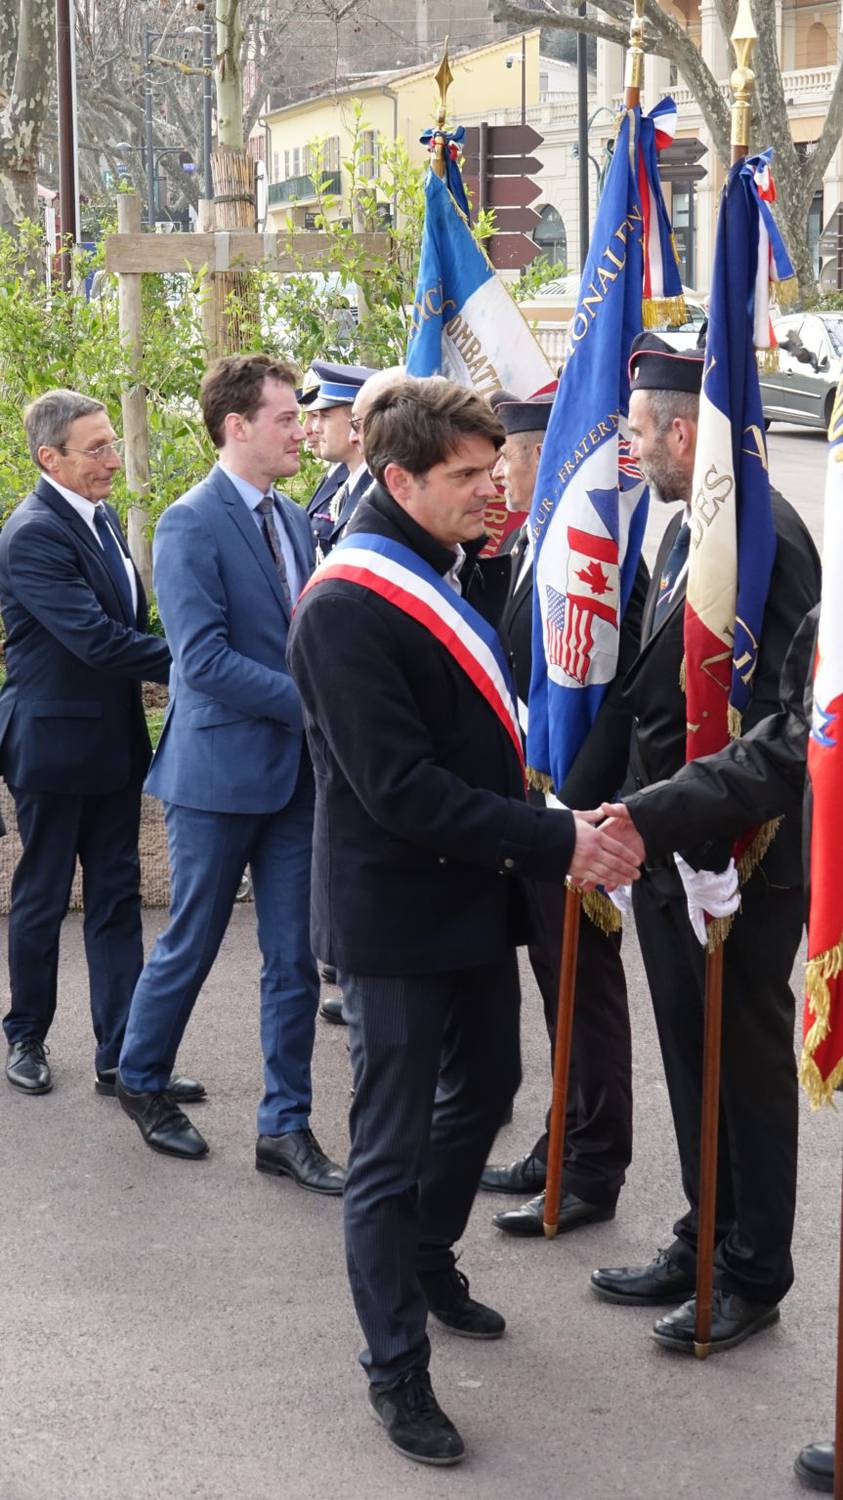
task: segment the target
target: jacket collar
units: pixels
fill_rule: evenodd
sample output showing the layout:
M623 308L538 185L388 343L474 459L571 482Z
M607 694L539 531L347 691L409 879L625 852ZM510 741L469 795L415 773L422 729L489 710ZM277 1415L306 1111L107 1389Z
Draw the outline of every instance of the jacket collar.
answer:
M405 511L379 482L374 481L357 507L346 531L346 536L359 532L373 532L390 536L408 546L430 564L440 576L444 577L454 564L454 552L439 542ZM476 540L462 544L467 558L462 570L463 577L471 569L486 540L484 536Z

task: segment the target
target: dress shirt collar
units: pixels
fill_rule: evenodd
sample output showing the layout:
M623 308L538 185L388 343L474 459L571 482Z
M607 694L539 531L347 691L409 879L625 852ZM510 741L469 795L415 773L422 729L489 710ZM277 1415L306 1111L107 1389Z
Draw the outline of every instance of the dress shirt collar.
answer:
M94 521L94 513L97 507L97 502L88 499L62 485L50 476L45 476L47 482L66 500L89 527L93 527Z
M261 490L249 481L236 474L221 461L218 461L218 466L233 485L248 506L250 510L254 511L259 503L270 490L274 494L274 489L270 486L268 490Z

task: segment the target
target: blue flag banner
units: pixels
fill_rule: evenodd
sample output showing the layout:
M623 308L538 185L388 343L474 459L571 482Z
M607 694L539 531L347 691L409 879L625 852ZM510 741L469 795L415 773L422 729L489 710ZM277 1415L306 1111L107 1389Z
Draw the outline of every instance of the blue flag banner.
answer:
M552 384L554 373L523 315L471 233L466 217L448 186L431 168L427 173L425 218L418 279L406 360L407 373L419 377L442 374L487 396L504 387L523 400ZM459 180L459 167L452 159L447 170Z
M526 757L536 784L561 789L570 768L593 723L617 667L619 630L637 569L647 514L648 490L631 456L627 421L629 398L628 364L632 339L641 332L646 223L665 224L656 167L645 181L649 199L645 209L641 195L641 163L649 157L656 125L636 108L624 114L598 210L576 310L569 329L569 355L560 380L542 452L530 520L534 557L533 654ZM660 290L668 297L676 293L678 274L670 266L667 239Z

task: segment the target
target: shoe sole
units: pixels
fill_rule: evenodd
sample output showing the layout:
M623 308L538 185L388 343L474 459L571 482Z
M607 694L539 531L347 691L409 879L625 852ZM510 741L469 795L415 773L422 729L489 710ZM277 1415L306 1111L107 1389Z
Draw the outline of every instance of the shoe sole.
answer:
M53 1085L52 1079L45 1085L30 1086L16 1081L10 1078L7 1073L6 1078L7 1083L17 1091L25 1095L43 1095L52 1091Z
M346 1026L347 1023L343 1017L326 1012L320 1007L318 1014L321 1020L329 1024L337 1026Z
M149 1149L172 1158L184 1161L196 1161L205 1159L209 1154L207 1143L203 1151L193 1154L185 1153L159 1144L149 1139L141 1133L142 1139Z
M299 1187L304 1190L322 1196L341 1197L344 1189L324 1188L315 1186L305 1183L292 1171L280 1165L265 1163L256 1158L255 1165L257 1170L264 1173L290 1179Z
M833 1493L833 1478L819 1475L802 1464L797 1456L793 1466L796 1474L803 1486L816 1492Z
M496 1194L511 1196L518 1196L525 1198L530 1196L534 1197L545 1190L546 1182L517 1186L493 1186L482 1182L479 1185L479 1191Z
M501 1338L506 1330L505 1325L499 1330L492 1332L478 1332L458 1328L442 1319L433 1309L429 1309L430 1314L438 1324L454 1335L463 1338L486 1341L493 1341Z
M727 1351L741 1344L751 1337L778 1322L780 1318L779 1307L774 1307L770 1312L747 1329L729 1339L712 1341L709 1346L709 1353L713 1354ZM693 1340L689 1342L680 1341L658 1333L655 1329L651 1331L651 1338L662 1347L681 1353L693 1354L695 1347Z
M203 1102L207 1101L207 1091L203 1090L201 1093L192 1093L173 1096L177 1105ZM117 1098L116 1085L94 1079L94 1092L104 1097Z
M371 1416L376 1422L384 1428L387 1438L394 1450L410 1461L428 1466L440 1467L453 1466L463 1461L466 1452L457 1455L445 1457L422 1456L411 1452L401 1446L391 1437L382 1417L370 1403L368 1408Z
M590 1291L599 1299L613 1304L634 1307L651 1307L681 1305L695 1294L695 1286L691 1285L681 1292L667 1293L656 1295L635 1295L608 1290L590 1282Z
M615 1216L615 1210L591 1212L558 1224L556 1237L573 1232L589 1225L611 1221ZM506 1224L498 1222L497 1217L492 1220L492 1225L501 1232L517 1238L544 1238L543 1221L522 1221L518 1228L515 1223Z

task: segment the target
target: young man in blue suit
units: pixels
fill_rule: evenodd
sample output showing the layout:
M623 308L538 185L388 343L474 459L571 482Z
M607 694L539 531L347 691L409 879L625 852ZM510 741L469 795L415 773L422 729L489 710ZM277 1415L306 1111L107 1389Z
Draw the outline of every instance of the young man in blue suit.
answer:
M116 513L106 502L121 461L113 427L101 402L68 389L43 393L23 415L31 458L41 472L35 490L16 507L0 533L0 601L6 633L6 679L0 698L0 769L13 794L23 850L13 878L9 933L11 1007L3 1022L9 1049L5 1075L12 1086L27 1094L46 1094L53 1085L45 1044L56 1006L60 927L67 910L77 857L81 862L92 1019L97 1043L95 1088L101 1093L114 1095L117 1063L132 994L143 964L138 839L142 781L152 754L141 701L141 680L167 681L171 656L164 640L146 634L147 608L142 584L129 556ZM164 1083L184 1099L203 1096L201 1085L167 1076Z
M312 1191L340 1194L344 1171L326 1158L310 1129L310 1072L319 985L308 932L314 788L298 693L286 667L285 652L292 606L313 568L313 543L306 514L272 485L297 471L301 439L294 367L256 354L223 358L206 375L200 392L205 421L220 458L210 475L164 512L154 542L154 586L173 657L169 710L146 788L165 803L172 885L170 924L157 941L135 991L119 1066L118 1097L152 1149L192 1159L206 1155L207 1143L165 1090L170 1068L199 991L217 955L246 864L251 867L261 953L261 1033L266 1088L258 1112L257 1168L289 1177Z

